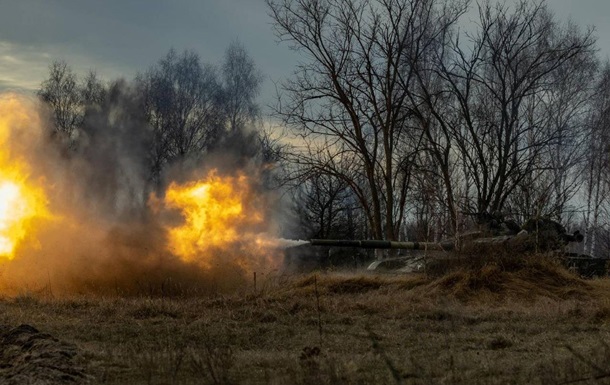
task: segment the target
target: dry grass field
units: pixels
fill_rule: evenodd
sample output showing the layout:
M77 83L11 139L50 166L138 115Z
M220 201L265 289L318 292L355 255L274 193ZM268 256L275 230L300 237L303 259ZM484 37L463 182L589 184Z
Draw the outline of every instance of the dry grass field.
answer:
M59 298L48 293L30 294L5 299L0 302L0 321L5 331L25 323L57 339L60 351L56 355L69 358L69 364L80 371L78 375L60 377L59 383L121 384L585 384L610 383L610 279L584 281L543 258L532 258L508 265L499 261L461 268L435 275L378 275L330 272L268 278L255 291L252 287L230 294L116 297L78 296ZM40 360L55 353L39 354L33 351L32 342L19 346L8 331L2 339L3 365L0 369L0 377L12 379L2 383L24 383L23 377L10 377L34 357ZM38 379L33 376L30 383L54 383ZM13 356L7 365L7 356L11 351Z

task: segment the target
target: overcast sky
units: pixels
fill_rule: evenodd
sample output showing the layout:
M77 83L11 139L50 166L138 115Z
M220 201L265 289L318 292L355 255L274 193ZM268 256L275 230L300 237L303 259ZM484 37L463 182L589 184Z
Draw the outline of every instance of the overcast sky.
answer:
M298 58L285 44L278 45L272 30L264 0L0 0L0 90L36 90L47 73L48 65L55 59L65 59L79 74L94 68L105 80L121 76L131 78L139 71L143 71L160 58L172 47L178 50L191 49L199 53L204 62L219 63L227 46L236 39L242 43L267 77L261 96L262 103L272 102L274 90L273 81L289 76ZM610 0L546 0L550 7L560 19L572 18L579 26L595 25L602 57L610 56Z

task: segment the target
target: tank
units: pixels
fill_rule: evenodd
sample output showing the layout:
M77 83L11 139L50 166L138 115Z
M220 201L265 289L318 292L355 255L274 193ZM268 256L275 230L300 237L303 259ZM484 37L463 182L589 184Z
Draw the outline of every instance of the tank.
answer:
M424 270L427 256L432 256L438 259L451 258L451 252L470 247L494 248L499 247L512 252L526 253L530 252L545 253L551 254L561 260L564 265L584 277L594 277L608 274L608 258L596 258L586 255L570 252L568 245L575 243L582 242L584 238L580 232L568 233L562 225L557 222L547 218L530 219L522 226L502 220L496 215L483 216L484 221L482 229L461 234L455 238L436 242L395 241L379 240L350 240L328 239L310 239L310 245L331 248L384 249L424 251L429 253L414 252L407 256L377 259L368 266L368 270L387 270L401 272L411 272Z

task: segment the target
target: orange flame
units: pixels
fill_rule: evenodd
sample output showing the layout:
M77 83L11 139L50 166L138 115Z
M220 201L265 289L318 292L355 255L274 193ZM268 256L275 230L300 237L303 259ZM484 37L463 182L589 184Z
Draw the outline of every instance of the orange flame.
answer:
M52 247L64 239L83 238L95 240L104 239L107 224L89 220L89 206L80 205L81 192L79 186L72 190L72 171L57 171L60 167L45 167L58 159L55 150L46 141L44 126L32 101L15 95L1 95L0 100L0 261L16 259L11 265L17 266L21 261L47 257L53 252L31 252ZM157 213L164 226L165 250L186 262L193 262L205 269L229 258L230 266L247 270L276 267L277 256L272 249L277 248L277 241L270 235L265 196L257 193L252 177L238 172L231 176L222 175L215 169L199 180L183 183L171 183L166 190L162 201L151 195L150 205L162 211ZM94 255L98 250L89 252L89 243L83 245L81 254ZM48 184L45 175L53 179L53 184ZM75 203L69 198L73 194L77 198ZM87 236L81 237L79 231L84 231ZM174 219L170 224L166 219Z
M47 208L47 201L44 191L31 177L31 169L28 163L23 157L12 138L25 135L23 130L40 124L30 115L30 110L23 99L11 95L0 97L0 258L13 259L18 245L25 240L31 229L34 219L49 216Z
M242 239L247 238L250 231L263 221L263 215L260 210L252 206L252 192L248 178L242 174L235 177L229 176L219 176L217 170L212 170L203 180L187 183L182 185L171 183L165 194L164 206L168 208L179 210L184 222L178 226L168 228L169 245L172 252L185 261L192 261L205 262L206 254L211 249L226 249L233 246Z

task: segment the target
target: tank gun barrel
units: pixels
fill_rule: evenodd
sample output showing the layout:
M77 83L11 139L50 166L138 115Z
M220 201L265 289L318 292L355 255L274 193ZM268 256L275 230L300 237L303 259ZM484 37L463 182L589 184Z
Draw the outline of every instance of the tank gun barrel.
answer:
M380 240L342 240L320 239L311 239L310 241L311 245L317 246L338 247L350 247L370 249L399 249L422 250L451 250L455 249L455 243L452 241L445 241L437 243L433 242L404 242Z

